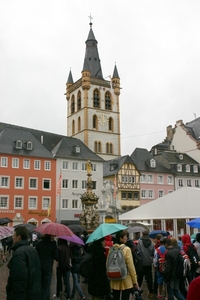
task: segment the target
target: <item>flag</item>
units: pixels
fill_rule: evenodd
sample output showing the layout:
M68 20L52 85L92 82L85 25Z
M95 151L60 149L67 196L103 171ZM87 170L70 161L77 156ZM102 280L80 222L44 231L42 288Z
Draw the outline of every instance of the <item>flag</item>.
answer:
M56 195L60 195L61 193L61 185L62 177L61 172L60 174L57 185L56 190Z
M116 175L115 173L114 186L114 199L116 199Z

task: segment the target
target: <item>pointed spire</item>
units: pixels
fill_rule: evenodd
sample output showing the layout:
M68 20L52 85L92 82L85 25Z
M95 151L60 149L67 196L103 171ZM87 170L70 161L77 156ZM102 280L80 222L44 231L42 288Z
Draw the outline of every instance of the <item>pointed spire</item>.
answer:
M83 67L83 70L81 71L90 71L91 77L100 78L104 79L103 78L103 77L100 60L99 56L98 51L97 45L98 43L94 35L92 28L92 24L91 20L92 18L90 14L90 21L89 26L90 24L90 29L88 37L85 43L86 43L86 49Z
M67 82L67 84L73 84L74 83L73 80L71 69L70 70Z
M115 65L112 78L120 78L118 72L116 64Z

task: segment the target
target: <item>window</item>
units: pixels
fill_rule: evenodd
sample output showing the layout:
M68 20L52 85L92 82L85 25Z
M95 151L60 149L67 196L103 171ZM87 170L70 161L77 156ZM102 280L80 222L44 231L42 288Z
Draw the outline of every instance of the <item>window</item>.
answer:
M76 134L75 133L75 121L73 119L72 124L72 135Z
M1 167L8 167L8 161L7 157L1 157Z
M192 186L191 183L191 179L187 179L187 186L191 187Z
M128 192L127 195L128 193L128 199L130 200L131 199L132 200L133 199L133 195L132 192Z
M82 180L82 189L86 189L87 188L86 184L86 180Z
M97 116L95 114L93 117L93 127L94 129L98 129L97 123L98 124Z
M15 196L14 203L14 208L17 209L22 209L23 207L23 198L18 196L16 198Z
M82 163L81 165L82 167L82 171L86 171L86 163Z
M29 209L37 209L37 198L35 197L29 197Z
M142 174L140 177L140 182L145 182L146 181L145 174Z
M94 164L93 162L92 167L92 171L95 172L97 171L97 164Z
M50 198L44 197L42 200L42 209L46 209L44 210L48 209L49 205L50 207Z
M105 97L105 109L110 110L111 110L111 97L109 92L106 92Z
M111 154L113 153L113 147L112 143L106 143L106 153Z
M81 129L81 118L79 116L78 121L78 130L80 133Z
M43 189L48 189L49 191L50 187L50 179L43 179Z
M182 172L182 165L180 164L177 165L177 170L178 172Z
M183 186L183 180L181 179L178 180L178 185L179 187Z
M30 178L29 181L29 188L32 189L36 189L37 187L37 179L35 178Z
M173 183L173 179L172 176L168 176L167 179L168 177L167 181L168 179L168 184L172 184Z
M67 170L69 167L69 162L67 161L63 161L62 164L62 169L63 169Z
M71 113L72 115L75 111L75 102L74 95L72 95L71 102Z
M199 187L200 185L200 180L195 180L195 187Z
M1 179L1 187L9 187L9 177L6 177L2 176Z
M15 148L18 149L22 149L22 141L20 140L16 140L15 143Z
M35 160L34 163L34 169L36 170L40 170L40 160Z
M78 200L77 199L73 199L72 202L72 208L78 208Z
M97 187L97 182L96 181L92 181L92 189L95 189L96 191Z
M148 193L148 198L153 198L153 190L149 190Z
M163 183L163 176L162 175L158 175L158 182L159 184Z
M139 193L138 192L134 192L133 194L134 200L138 200L139 198Z
M63 179L62 182L62 188L64 188L64 189L68 188L68 179Z
M93 93L93 107L101 108L100 107L100 101L99 92L96 88Z
M45 161L44 164L44 169L47 170L51 170L51 162L49 161Z
M19 177L16 177L15 180L15 188L23 188L23 184L24 184L23 178Z
M12 168L19 168L19 159L17 158L12 158Z
M150 163L151 168L155 168L156 166L156 162L153 158L152 160L151 158Z
M125 182L128 183L128 176L125 176Z
M73 189L77 189L78 187L78 180L72 180L72 187Z
M23 164L23 168L26 169L30 169L30 160L28 159L24 159Z
M196 165L193 166L193 171L194 173L198 173L198 166Z
M81 108L81 93L79 90L77 98L77 110L80 110Z
M78 162L72 162L72 170L78 170Z
M113 127L114 129L113 123L113 119L110 117L108 121L108 124L109 128L108 128L110 132L111 130L113 133Z
M190 165L187 164L186 167L186 172L190 172Z
M148 183L153 183L153 175L148 175Z
M26 144L27 151L28 150L32 150L33 148L33 143L30 141L29 140Z
M126 192L122 192L122 199L126 199Z
M125 183L125 176L122 176L122 183Z
M69 199L62 199L62 209L67 209L69 204Z
M8 208L8 197L6 196L0 196L0 208L5 208L3 209Z
M141 190L141 198L145 198L146 196L146 190Z
M164 191L160 190L158 192L158 197L162 197L164 195Z

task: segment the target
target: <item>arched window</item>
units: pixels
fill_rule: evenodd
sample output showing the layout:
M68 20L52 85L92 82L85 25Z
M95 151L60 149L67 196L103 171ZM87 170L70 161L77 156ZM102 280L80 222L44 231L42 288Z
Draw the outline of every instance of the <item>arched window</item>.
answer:
M106 92L105 97L105 109L110 110L111 110L111 96L109 92Z
M77 110L80 110L81 108L81 93L79 90L77 98Z
M110 144L110 152L112 155L113 151L113 146L111 142Z
M109 121L109 130L112 131L113 131L113 120L110 116Z
M81 131L81 118L79 116L78 121L78 131Z
M75 102L74 95L72 95L71 102L71 113L72 115L75 111Z
M109 143L106 143L106 153L109 153Z
M106 153L108 154L112 154L113 152L113 144L111 143L106 143Z
M98 120L96 115L94 115L93 118L93 128L98 129Z
M94 144L94 152L97 153L97 141L95 141Z
M98 142L98 152L101 153L101 142Z
M72 135L75 134L75 121L73 119L72 124Z
M93 107L101 108L100 107L100 99L99 90L97 89L95 89L93 93Z

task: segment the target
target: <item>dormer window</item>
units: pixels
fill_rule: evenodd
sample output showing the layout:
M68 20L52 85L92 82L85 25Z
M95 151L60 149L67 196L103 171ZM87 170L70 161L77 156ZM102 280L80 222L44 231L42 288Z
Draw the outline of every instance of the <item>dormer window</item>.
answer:
M178 172L182 172L182 165L180 164L177 165L177 170Z
M152 160L151 158L150 163L151 168L155 168L156 166L156 162L153 158Z
M183 160L183 154L181 154L178 156L180 160Z
M20 140L16 140L15 143L15 148L18 149L22 149L22 141Z
M196 165L193 166L193 171L194 173L198 173L198 166Z
M33 148L33 143L31 141L27 141L29 142L26 142L26 149L28 150L32 150Z
M110 169L111 171L114 170L117 166L116 162L115 164L112 164L110 165Z
M80 153L80 147L81 146L77 145L73 147L75 153Z
M186 165L186 172L190 172L190 165Z

